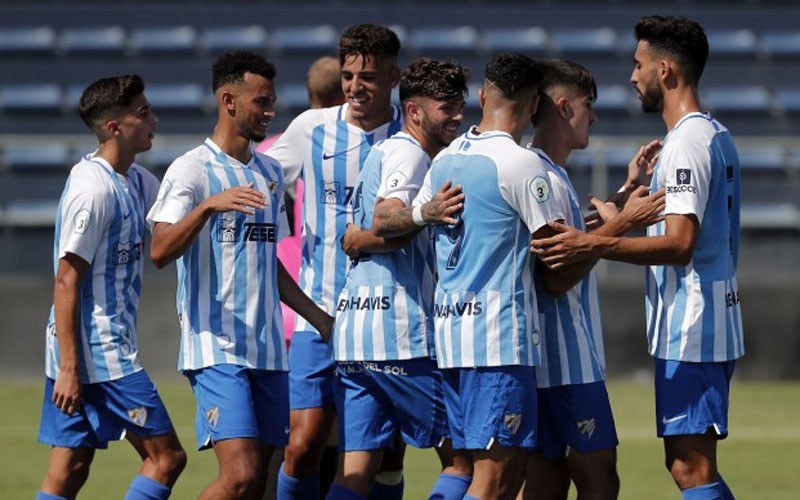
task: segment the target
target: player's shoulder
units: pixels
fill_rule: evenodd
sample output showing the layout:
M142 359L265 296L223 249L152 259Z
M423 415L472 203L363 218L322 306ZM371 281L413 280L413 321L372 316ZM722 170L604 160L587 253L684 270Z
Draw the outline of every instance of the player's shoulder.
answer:
M177 175L185 175L190 172L195 171L200 171L200 167L210 160L213 160L214 152L209 148L203 144L191 149L174 159L165 172L164 178L173 177Z
M386 153L394 153L408 155L418 156L426 154L421 145L416 139L407 133L401 131L381 141L372 148L377 148Z
M668 135L666 143L699 144L707 144L713 137L719 133L728 131L727 128L709 114L697 112L686 115L672 128Z

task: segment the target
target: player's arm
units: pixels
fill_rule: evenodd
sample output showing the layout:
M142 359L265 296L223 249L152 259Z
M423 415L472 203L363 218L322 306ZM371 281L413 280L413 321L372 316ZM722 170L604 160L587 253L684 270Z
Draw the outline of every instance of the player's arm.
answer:
M378 236L374 229L365 230L354 224L348 224L346 231L341 240L342 248L353 260L363 253L371 253L392 252L407 245L420 230L422 226L416 226L409 232L403 235L394 237L386 237ZM379 210L385 211L398 210L405 206L403 202L395 197L386 199L378 199L375 208L375 213ZM374 225L375 217L372 219Z
M427 224L441 224L456 225L460 221L453 216L463 207L464 196L459 185L454 186L447 180L431 198L420 205L412 206L385 206L380 209L376 206L373 218L373 229L376 235L387 237L399 236L415 232L421 227Z
M699 222L695 214L670 214L665 217L665 234L660 236L640 237L615 237L584 233L574 228L556 223L550 226L559 233L553 237L537 240L532 243L532 251L550 267L557 268L586 259L601 258L642 265L686 265L690 262L699 231Z
M322 337L326 342L329 340L334 319L315 304L299 287L282 263L278 259L278 270L277 283L281 301L291 308L298 314L304 318L319 331Z
M89 268L89 263L73 253L67 253L59 260L54 287L54 302L55 326L60 357L59 372L54 383L53 394L53 402L57 408L68 415L72 415L81 408L82 387L79 376L80 316L80 297L79 284Z
M213 213L235 211L250 215L257 209L265 207L266 199L265 195L253 188L253 183L247 186L237 186L207 198L197 206L183 218L174 224L166 222L156 222L153 227L151 249L151 259L158 268L162 268L184 254Z

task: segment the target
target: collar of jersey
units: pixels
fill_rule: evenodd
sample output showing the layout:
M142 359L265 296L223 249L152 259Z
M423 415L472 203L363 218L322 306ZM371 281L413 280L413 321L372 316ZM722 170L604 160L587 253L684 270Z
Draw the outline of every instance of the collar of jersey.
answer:
M676 130L684 123L688 120L694 118L702 118L710 121L711 117L710 113L704 113L699 111L697 112L692 112L687 114L682 117L668 133L667 136L668 136L675 130Z
M494 138L500 136L504 136L514 141L513 137L508 132L496 130L491 131L479 132L481 133L476 132L477 125L472 125L474 126L470 127L465 135L467 139L476 141L485 139Z
M244 164L223 152L210 138L206 138L204 145L214 154L218 161L224 165L237 168L249 168L249 164ZM251 151L251 162L258 162L256 153L251 146L250 153Z

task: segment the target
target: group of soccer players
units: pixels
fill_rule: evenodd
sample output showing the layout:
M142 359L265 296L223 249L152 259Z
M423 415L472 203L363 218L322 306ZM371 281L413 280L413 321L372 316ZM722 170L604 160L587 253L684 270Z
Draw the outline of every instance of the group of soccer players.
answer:
M159 182L133 159L150 148L157 120L136 75L106 78L89 85L81 98L80 115L98 137L100 147L73 167L60 202L56 224L54 304L47 330L46 382L39 441L53 446L48 470L37 499L74 498L86 480L95 449L126 436L144 461L125 498L167 498L187 459L162 402L138 360L136 321L146 231L153 236L149 255L158 268L175 261L178 273L179 369L187 376L197 402L196 429L199 449L213 447L219 462L218 476L200 493L201 498L262 498L273 449L286 446L276 485L278 499L319 498L319 463L334 421L338 421L339 468L327 499L402 498L404 444L437 450L442 469L429 498L565 498L572 482L583 499L617 498L620 487L616 469L617 437L607 391L595 264L600 257L647 265L648 340L655 360L657 429L664 442L667 466L685 499L734 498L716 468L716 441L726 436L729 385L736 359L744 353L735 273L738 250L739 164L729 132L700 109L696 90L709 51L703 28L687 18L648 16L636 24L637 47L631 80L646 112L660 112L668 130L665 140L644 145L632 160L625 185L608 201L591 198L594 214L585 219L581 201L563 167L571 151L587 147L597 91L592 75L579 64L558 60L536 61L516 52L496 55L488 62L479 96L483 118L459 136L469 74L456 62L421 58L398 70L399 38L387 27L371 24L352 25L341 34L338 51L345 104L302 112L265 154L254 152L275 112L275 68L256 52L229 52L214 62L212 84L218 111L217 125L204 143L175 160ZM288 233L284 191L300 177L305 183L299 287L277 257L276 243ZM287 353L279 300L299 314ZM529 125L535 126L533 144L519 145ZM625 237L629 231L646 227L647 237ZM399 84L400 108L391 103L392 89Z

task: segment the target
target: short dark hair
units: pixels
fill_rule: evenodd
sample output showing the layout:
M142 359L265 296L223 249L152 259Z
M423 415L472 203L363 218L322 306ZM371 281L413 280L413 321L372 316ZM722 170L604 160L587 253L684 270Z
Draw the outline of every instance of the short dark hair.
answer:
M443 102L461 99L465 99L468 94L467 81L469 74L459 63L452 61L438 61L427 58L421 58L412 62L402 73L399 82L399 96L402 104L411 97L426 97Z
M704 29L696 21L680 16L663 16L653 15L640 18L635 27L635 34L637 41L647 41L651 49L674 58L683 71L687 79L694 85L698 84L708 58L709 49L706 35Z
M523 89L538 88L541 78L541 71L532 59L522 54L513 52L506 52L493 57L488 63L485 70L485 78L501 91L504 97L514 99Z
M379 59L397 58L400 48L400 42L395 32L385 26L368 23L349 26L342 34L339 41L339 58L340 64L344 64L345 59L350 56L375 57Z
M274 65L266 60L261 54L253 51L241 50L224 53L213 65L212 72L212 91L216 92L221 86L232 83L237 84L243 83L245 73L250 73L259 75L269 80L274 80L276 73Z
M539 93L545 95L557 87L561 86L574 88L581 95L589 96L593 102L597 97L597 88L595 80L589 71L583 66L577 63L570 61L558 59L539 60L536 63L542 73L542 78L539 87ZM548 107L545 101L540 101L539 107L536 114L532 117L534 126L538 124L541 112Z
M103 121L118 115L127 107L131 105L133 99L142 94L145 88L144 82L138 74L127 74L118 76L103 78L91 83L82 93L79 105L79 115L89 128L97 132Z

